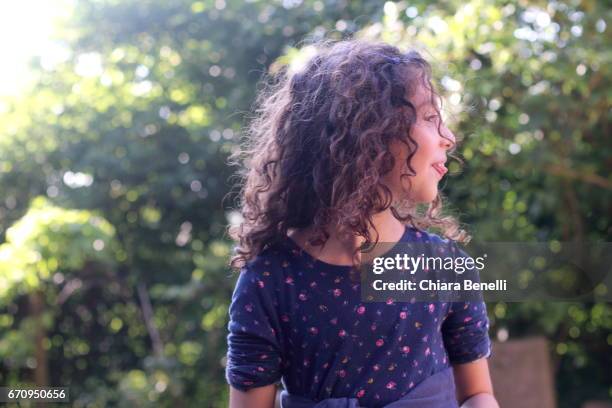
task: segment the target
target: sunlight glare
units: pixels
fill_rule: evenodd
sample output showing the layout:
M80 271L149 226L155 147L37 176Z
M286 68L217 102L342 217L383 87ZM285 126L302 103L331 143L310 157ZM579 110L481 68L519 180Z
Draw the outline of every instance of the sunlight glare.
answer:
M40 56L43 67L48 69L69 58L69 51L60 44L53 42L51 37L58 18L66 18L74 1L66 0L21 0L0 2L0 53L3 62L0 66L0 97L18 95L21 89L25 87L32 78L32 73L29 68L30 57Z

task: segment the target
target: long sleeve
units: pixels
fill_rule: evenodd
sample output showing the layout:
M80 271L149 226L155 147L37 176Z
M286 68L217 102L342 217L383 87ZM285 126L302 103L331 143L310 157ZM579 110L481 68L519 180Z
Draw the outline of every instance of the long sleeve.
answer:
M226 373L226 381L235 388L245 391L251 388L263 386L274 383L280 379L282 359L279 320L277 310L275 306L273 283L269 272L265 272L255 264L250 264L242 269L233 292L229 313L228 333L227 340L228 345Z
M461 302L454 302L450 304L447 316L442 326L442 331L445 347L448 353L449 361L454 364L458 364L467 363L491 355L491 342L488 334L489 326L489 320L487 315L486 304L481 300L477 301ZM479 281L477 269L472 269L466 272L473 280ZM469 256L464 251L460 249L453 243L456 253L463 257Z

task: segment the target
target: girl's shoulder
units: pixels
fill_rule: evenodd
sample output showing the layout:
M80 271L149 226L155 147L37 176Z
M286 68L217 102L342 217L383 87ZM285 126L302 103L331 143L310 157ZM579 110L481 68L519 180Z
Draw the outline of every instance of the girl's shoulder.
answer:
M407 226L407 239L404 241L411 242L420 242L436 244L452 244L456 242L448 238L443 237L438 234L424 229L411 226Z
M283 277L284 273L283 268L286 256L285 251L277 245L269 245L258 254L249 260L240 268L235 284L234 293L232 296L232 302L242 301L248 303L252 306L260 302L271 305L277 305L279 293L284 288L283 283Z
M444 237L434 232L411 226L407 226L407 233L403 241L407 243L414 243L422 250L433 253L441 254L445 254L448 256L459 256L464 253L462 249L459 245L458 242L450 238Z
M282 238L265 246L260 253L254 256L251 260L247 261L241 269L241 273L245 273L255 275L261 275L268 277L273 275L277 276L294 261L296 255L294 249L287 240Z
M246 263L241 270L242 273L246 272L252 275L262 275L268 277L273 275L280 276L284 276L286 271L297 267L301 267L309 263L316 263L316 260L311 259L299 246L288 237L282 237L274 242L266 245L262 251ZM400 241L404 243L416 242L421 244L452 248L454 253L458 248L456 241L450 239L428 230L415 227L410 225L406 225L406 231Z

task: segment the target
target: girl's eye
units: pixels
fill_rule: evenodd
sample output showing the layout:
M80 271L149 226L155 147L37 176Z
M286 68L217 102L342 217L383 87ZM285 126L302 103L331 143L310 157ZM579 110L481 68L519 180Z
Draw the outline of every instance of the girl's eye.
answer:
M434 122L438 120L439 116L439 115L435 114L437 115L433 115L426 117L426 119L427 121Z

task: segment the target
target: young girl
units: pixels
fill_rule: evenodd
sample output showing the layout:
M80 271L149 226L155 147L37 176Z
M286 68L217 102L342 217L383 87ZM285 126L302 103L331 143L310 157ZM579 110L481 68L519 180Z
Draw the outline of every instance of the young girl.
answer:
M232 159L245 159L241 197L242 223L229 231L238 244L230 265L240 271L230 306L226 379L230 385L230 407L274 407L277 380L282 380L281 407L458 407L496 407L486 358L491 354L485 303L364 302L360 296L360 281L355 272L360 264L362 244L408 242L454 243L469 238L453 218L440 216L441 200L437 185L446 173L447 155L454 150L456 139L443 122L440 113L440 100L431 81L431 66L415 51L403 53L393 46L359 40L318 43L315 54L299 72L282 71L276 84L259 95L257 115L250 125L246 147ZM443 233L446 239L425 230L433 226ZM426 204L426 211L417 211Z

